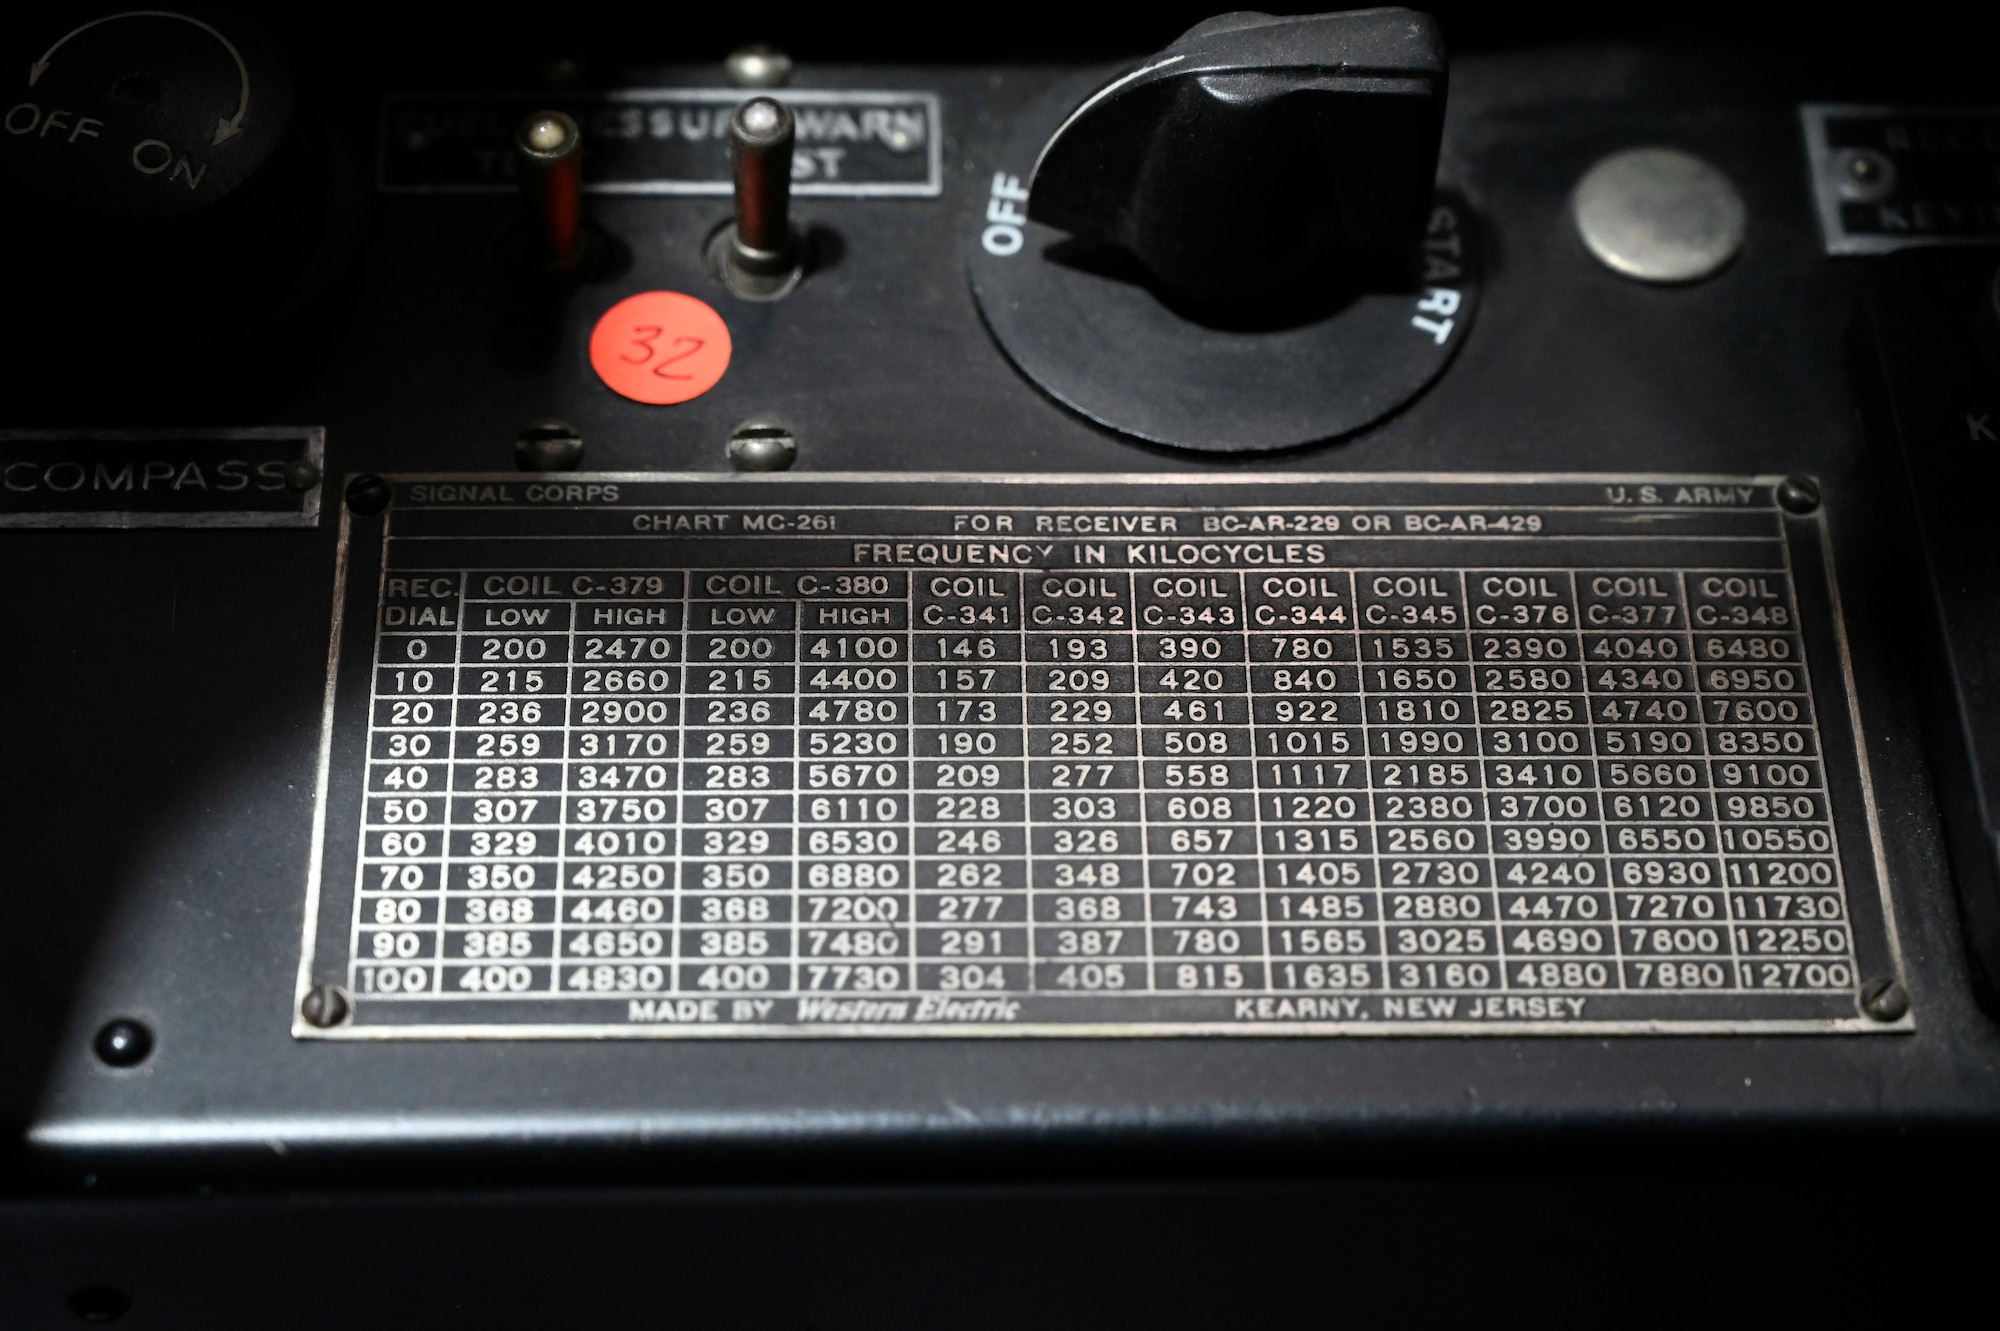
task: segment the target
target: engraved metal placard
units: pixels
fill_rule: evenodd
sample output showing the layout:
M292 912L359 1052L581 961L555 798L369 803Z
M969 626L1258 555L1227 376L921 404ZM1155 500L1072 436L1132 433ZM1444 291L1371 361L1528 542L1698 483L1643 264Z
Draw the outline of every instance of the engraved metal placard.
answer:
M2000 107L1904 107L1807 103L1800 110L1816 206L1826 253L1841 255L1883 254L1918 247L2000 244Z
M515 192L513 136L523 117L539 109L562 109L574 117L584 132L583 190L593 194L724 196L732 191L727 123L734 108L756 92L733 88L643 88L566 95L486 93L416 93L391 95L384 104L378 162L378 189L391 194L491 194ZM794 111L796 131L792 190L801 197L847 198L938 197L943 187L940 99L932 92L786 88L769 91Z
M513 476L396 476L386 514L344 517L319 816L298 994L338 986L340 1023L295 1034L336 1038L1736 1032L1909 1030L1860 1015L1857 988L1901 973L1822 519L1778 508L1769 478L1612 476L941 477L580 475L542 481Z
M313 527L318 523L324 446L323 427L229 427L224 428L0 430L0 528Z

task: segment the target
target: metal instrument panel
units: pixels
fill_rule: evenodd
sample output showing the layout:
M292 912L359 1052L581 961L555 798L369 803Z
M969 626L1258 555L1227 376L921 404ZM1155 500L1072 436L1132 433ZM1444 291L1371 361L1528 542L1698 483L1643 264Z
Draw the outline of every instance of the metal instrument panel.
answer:
M394 503L381 517L346 515L317 866L299 986L337 985L348 1016L299 1036L1075 1035L1894 1029L1858 1014L1857 987L1898 971L1820 522L1778 508L1769 478L827 478L745 481L629 474L529 480L516 476L393 477Z

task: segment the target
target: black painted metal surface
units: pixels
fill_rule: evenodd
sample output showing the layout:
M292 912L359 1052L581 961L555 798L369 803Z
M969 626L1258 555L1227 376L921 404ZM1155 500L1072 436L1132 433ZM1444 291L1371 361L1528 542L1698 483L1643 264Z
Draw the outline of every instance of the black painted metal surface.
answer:
M8 426L325 424L329 472L504 468L521 425L553 414L579 428L593 470L722 470L730 430L756 414L797 432L800 479L820 470L1137 471L1629 471L1815 475L1823 488L1918 1030L1908 1037L1433 1041L781 1042L336 1045L295 1041L289 1031L326 661L335 524L308 531L0 534L5 654L6 929L0 932L0 1110L23 1141L16 1165L76 1173L143 1166L183 1180L221 1170L299 1178L318 1168L434 1171L455 1157L526 1169L526 1154L609 1152L668 1168L725 1143L748 1168L780 1168L783 1151L980 1147L985 1169L1054 1146L1331 1148L1454 1137L1527 1147L1553 1131L1615 1129L1669 1149L1813 1127L1866 1138L2000 1117L2000 1035L1974 1005L1895 605L1914 594L1886 557L1906 536L1879 498L1842 364L1849 278L1821 254L1800 152L1796 101L1849 93L1802 76L1747 78L1748 61L1614 49L1467 57L1454 69L1443 168L1482 218L1490 256L1480 319L1452 369L1401 413L1341 444L1229 463L1149 448L1084 423L1022 381L980 325L962 270L1013 115L1068 73L1027 68L801 68L799 84L938 91L947 135L942 200L800 200L798 218L838 239L794 295L772 304L733 303L703 271L701 240L727 216L718 200L591 198L591 220L630 249L629 262L561 298L511 285L504 270L513 200L377 196L339 298L228 373L106 388L84 368L9 383ZM1744 255L1713 282L1671 291L1628 283L1594 264L1568 226L1567 191L1603 153L1663 141L1704 155L1743 190L1751 218ZM604 390L584 356L593 319L627 293L658 288L697 293L724 312L736 348L718 388L683 406L647 409ZM144 1021L156 1044L136 1068L108 1068L90 1051L93 1033L118 1016ZM358 93L336 109L353 152L370 153L375 102ZM714 85L714 70L631 70L622 85Z

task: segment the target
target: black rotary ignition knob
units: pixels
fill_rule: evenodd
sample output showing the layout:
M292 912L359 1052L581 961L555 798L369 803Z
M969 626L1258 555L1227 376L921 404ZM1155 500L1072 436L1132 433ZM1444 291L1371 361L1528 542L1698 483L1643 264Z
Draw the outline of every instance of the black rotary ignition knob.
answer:
M1282 294L1347 262L1408 254L1420 241L1432 198L1446 94L1446 59L1440 34L1429 15L1387 8L1303 17L1234 12L1206 21L1085 100L1049 138L1032 173L1028 217L1072 236L1125 249L1172 289L1213 302L1250 304Z
M989 332L1020 371L1057 401L1097 423L1155 443L1222 453L1288 448L1344 437L1389 417L1435 382L1464 341L1479 299L1477 219L1449 183L1437 181L1448 68L1438 29L1431 17L1401 8L1300 17L1233 12L1210 20L1106 82L1062 81L1026 110L993 159L988 197L968 235L967 277Z

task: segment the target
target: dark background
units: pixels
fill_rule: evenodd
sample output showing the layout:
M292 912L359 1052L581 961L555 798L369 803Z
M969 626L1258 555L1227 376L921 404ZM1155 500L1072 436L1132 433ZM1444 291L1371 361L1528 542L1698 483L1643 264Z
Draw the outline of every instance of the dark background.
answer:
M554 50L580 57L681 63L716 59L746 42L770 41L802 60L847 63L922 61L931 64L1117 61L1162 47L1187 28L1230 7L1218 4L1035 0L989 6L970 5L802 3L798 0L707 5L647 5L589 0L549 6L495 6L478 13L463 5L376 0L338 5L304 5L242 0L235 7L256 14L282 36L310 34L311 50L289 42L294 55L332 69L363 56L367 64L401 72L444 60L504 72L532 71ZM1781 62L1841 49L1869 55L1881 73L1897 58L1915 55L1935 73L1955 67L1969 74L1990 63L1976 41L1991 25L1979 5L1932 0L1871 9L1755 0L1689 0L1683 3L1583 3L1579 0L1530 0L1522 4L1457 0L1416 6L1437 17L1454 52L1611 40L1762 47ZM1323 13L1329 5L1296 4L1250 7L1277 14Z

